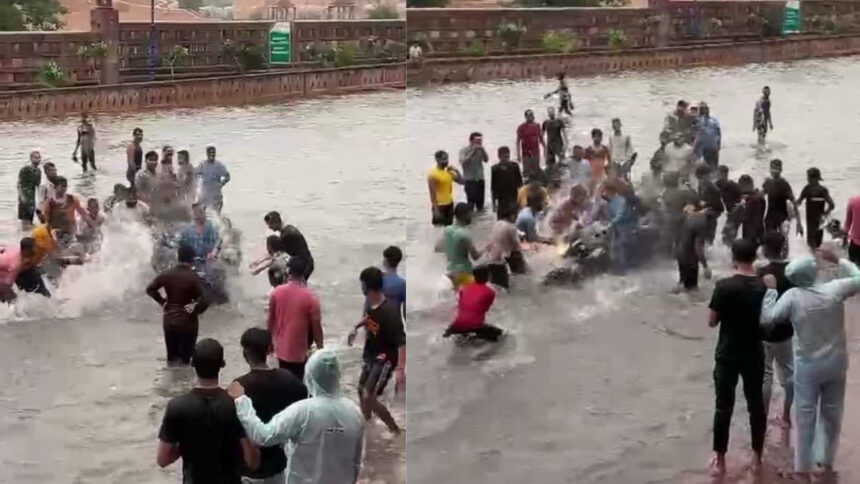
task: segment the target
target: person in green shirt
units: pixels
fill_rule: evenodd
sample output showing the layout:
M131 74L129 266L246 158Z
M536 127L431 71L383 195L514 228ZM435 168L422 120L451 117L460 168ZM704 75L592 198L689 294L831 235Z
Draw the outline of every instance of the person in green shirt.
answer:
M476 249L470 235L468 227L471 223L473 211L471 204L461 202L454 207L455 224L444 229L443 236L436 246L437 252L445 252L447 260L447 274L456 289L465 284L475 282L472 274L473 268L472 259L478 260L481 256L481 252Z
M18 193L18 218L21 222L22 230L26 231L32 228L33 224L33 220L36 210L36 193L37 189L41 183L41 172L39 168L41 161L41 156L39 151L32 151L30 155L28 164L21 168L18 175L17 187Z

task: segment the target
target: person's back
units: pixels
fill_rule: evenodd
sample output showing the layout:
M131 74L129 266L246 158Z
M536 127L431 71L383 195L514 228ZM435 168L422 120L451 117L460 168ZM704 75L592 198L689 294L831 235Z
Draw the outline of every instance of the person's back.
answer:
M533 208L527 206L527 207L521 209L517 216L515 225L519 231L525 234L525 240L528 242L536 242L538 239L537 226L537 222Z
M395 273L386 273L383 278L383 293L400 307L404 305L406 301L406 279Z
M159 433L160 440L176 444L180 447L183 463L183 484L205 483L210 484L239 484L242 453L239 439L245 435L237 418L233 401L222 388L194 388L188 393L171 399L168 404L163 424Z
M291 280L287 283L279 286L273 290L270 296L269 319L269 328L272 334L277 358L283 362L296 363L303 363L305 360L314 319L319 320L320 309L318 300L311 290L295 280Z
M756 272L758 277L762 278L767 275L773 275L777 282L777 293L781 296L788 290L795 286L786 278L785 271L789 262L785 260L770 260L767 264L757 268Z
M197 322L197 312L189 312L185 310L185 306L203 297L203 286L199 276L187 265L180 264L163 272L156 277L151 285L147 289L147 293L163 288L166 295L166 303L164 307L164 316L165 322Z
M456 224L445 228L444 233L444 247L448 262L448 274L454 274L472 271L472 265L469 252L469 235L468 230L464 227Z
M495 300L495 292L486 284L475 282L462 287L460 290L457 317L450 329L462 331L474 330L481 327L486 322L486 315Z
M758 328L762 302L766 289L758 277L736 274L716 282L711 306L720 314L720 327L718 341L716 348L716 359L722 359L740 361L749 361L753 359L763 358L763 349Z

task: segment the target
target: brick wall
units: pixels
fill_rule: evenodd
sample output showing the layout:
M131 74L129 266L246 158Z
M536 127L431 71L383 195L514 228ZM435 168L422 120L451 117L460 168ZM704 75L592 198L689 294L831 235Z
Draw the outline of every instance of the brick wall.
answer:
M406 44L406 20L359 20L355 21L341 20L302 20L293 22L292 27L293 61L308 61L307 48L313 45L328 44L337 44L347 42L352 42L373 37Z
M72 81L95 82L97 75L89 63L78 56L78 49L98 40L97 34L89 32L1 32L0 37L0 85L12 86L32 84L35 80L37 71L40 65L52 61L68 70Z

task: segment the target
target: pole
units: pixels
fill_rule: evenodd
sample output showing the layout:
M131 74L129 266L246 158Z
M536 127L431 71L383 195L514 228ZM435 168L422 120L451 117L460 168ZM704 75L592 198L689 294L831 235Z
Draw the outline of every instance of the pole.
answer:
M158 50L156 38L157 34L155 22L155 0L151 0L151 25L149 39L148 67L149 69L149 80L151 81L155 80L155 72Z

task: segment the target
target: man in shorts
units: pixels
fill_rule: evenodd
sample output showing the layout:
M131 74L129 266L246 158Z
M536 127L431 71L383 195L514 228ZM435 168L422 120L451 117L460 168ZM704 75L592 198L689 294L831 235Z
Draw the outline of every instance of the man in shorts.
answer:
M399 434L401 430L384 404L377 398L382 395L393 372L398 366L401 349L405 344L405 333L400 309L395 301L386 298L384 291L384 274L379 268L369 267L362 271L359 278L367 301L366 316L349 334L348 345L352 345L358 329L363 327L365 331L365 344L363 352L363 366L359 381L358 389L361 409L366 420L370 420L374 413L383 421L392 433Z

